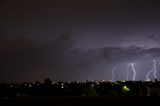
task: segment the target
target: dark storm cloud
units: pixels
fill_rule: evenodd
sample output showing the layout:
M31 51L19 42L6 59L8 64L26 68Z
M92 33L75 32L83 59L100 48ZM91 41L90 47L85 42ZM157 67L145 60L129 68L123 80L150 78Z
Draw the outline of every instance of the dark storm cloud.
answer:
M126 63L140 61L144 61L148 59L148 60L150 59L159 58L160 56L160 48L157 47L153 48L147 48L135 46L131 46L127 47L110 47L100 48L101 52L102 50L101 56L105 58L106 60L111 61Z
M42 71L44 75L44 76L48 76L44 74L46 74L48 70L57 70L57 69L62 67L63 70L67 67L68 59L67 59L70 55L70 49L71 51L73 45L72 44L74 41L71 40L69 36L70 35L63 34L56 39L56 40L48 42L39 42L33 41L30 39L21 37L3 38L0 39L0 53L1 61L0 59L1 65L1 79L7 79L12 76L13 77L15 77L12 79L25 79L33 78L33 76L38 77L38 74L39 76ZM17 74L19 75L17 78ZM40 74L39 72L40 70Z
M74 46L75 42L69 34L62 34L55 39L57 40L52 40L45 42L40 42L34 41L30 39L22 37L2 38L0 40L0 55L1 61L0 59L1 65L1 81L5 80L9 81L10 80L14 81L25 80L36 80L40 79L42 80L46 77L50 77L53 79L67 80L68 79L81 79L79 80L90 78L90 79L99 78L94 73L104 73L104 67L111 67L104 64L112 65L140 61L144 61L144 59L151 59L156 58L153 56L159 57L160 52L160 48L144 48L135 46L123 47L109 47L94 49L82 50L84 49L76 49ZM110 70L107 71L110 73Z
M124 48L126 47L108 47L102 48L100 49L104 52L102 52L102 56L105 56L103 57L110 61L116 61L114 62L118 61L125 62L134 61L133 58L134 60L136 55L137 56L142 55L140 54L142 49L143 48L132 46L128 47Z
M154 35L149 35L148 37L149 39L153 39L157 37Z
M22 37L16 36L18 37L11 37L7 38L5 37L1 37L0 42L0 57L1 69L0 80L3 81L14 81L19 82L27 80L42 80L46 77L49 77L54 80L69 80L80 79L82 80L85 75L85 79L87 79L87 76L92 72L90 69L96 62L100 60L99 56L95 50L86 50L76 49L74 46L75 40L73 40L71 35L67 34L61 34L55 39L43 42L35 41L28 38Z
M0 0L0 60L1 64L0 73L0 81L5 81L42 80L46 77L57 80L62 80L93 79L111 79L111 72L110 72L114 65L119 64L140 61L151 60L154 58L159 58L160 50L159 51L160 43L159 31L160 27L160 15L159 13L160 9L160 0L91 0L93 1L85 0L14 0ZM58 35L65 32L70 32L74 35L66 34Z

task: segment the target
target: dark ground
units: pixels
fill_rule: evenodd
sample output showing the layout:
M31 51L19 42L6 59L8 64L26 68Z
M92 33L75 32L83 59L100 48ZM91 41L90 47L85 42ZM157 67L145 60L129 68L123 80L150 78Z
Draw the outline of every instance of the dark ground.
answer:
M92 105L103 106L101 105L109 106L113 105L120 106L130 106L132 105L137 106L141 105L140 106L148 105L152 106L154 105L159 106L160 104L160 97L147 97L129 96L130 97L124 96L98 96L92 97L94 96L78 97L64 97L60 96L62 97L20 97L9 99L1 99L1 103L0 106L85 106Z

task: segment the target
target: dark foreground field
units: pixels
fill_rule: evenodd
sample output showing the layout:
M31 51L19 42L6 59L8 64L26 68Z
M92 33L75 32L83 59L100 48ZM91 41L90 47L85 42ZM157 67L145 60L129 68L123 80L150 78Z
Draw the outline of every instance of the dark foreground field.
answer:
M78 106L95 105L99 106L104 105L112 105L123 106L129 105L127 106L134 105L134 106L141 105L158 105L156 106L160 105L160 97L135 97L117 96L99 96L91 97L93 96L88 96L86 97L21 97L9 99L5 99L1 100L1 102L0 106Z

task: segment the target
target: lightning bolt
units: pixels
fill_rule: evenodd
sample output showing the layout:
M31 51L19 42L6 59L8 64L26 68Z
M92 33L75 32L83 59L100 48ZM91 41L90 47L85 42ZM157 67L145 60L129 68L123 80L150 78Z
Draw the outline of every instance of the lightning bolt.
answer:
M152 70L148 72L146 76L146 80L149 81L150 80L149 77L150 73L154 72L154 76L156 80L157 77L156 72L157 74L156 61L154 58L153 63L153 65Z
M114 76L115 78L114 73L115 69L116 71L117 66L115 66L112 70L112 80L110 81L114 81Z
M134 63L131 63L133 73L133 77L132 81L134 81L135 80L136 72L134 67Z
M160 60L158 59L157 59L159 67L160 65ZM158 72L156 72L157 74L158 75ZM158 76L156 77L158 78Z
M156 62L154 60L154 76L156 80L157 78L156 72L157 74Z
M160 65L160 60L158 59L157 59L159 67ZM156 74L158 75L158 73ZM158 78L158 76L156 77Z
M133 76L132 81L136 80L135 79L136 73L136 71L134 67L134 63L129 63L127 67L127 82L129 79L129 67L131 66L133 72Z

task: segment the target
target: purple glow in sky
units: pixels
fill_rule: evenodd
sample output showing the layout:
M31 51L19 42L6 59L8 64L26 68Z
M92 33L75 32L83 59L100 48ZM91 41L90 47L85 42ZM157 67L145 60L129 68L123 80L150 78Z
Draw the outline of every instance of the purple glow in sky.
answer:
M8 82L13 81L20 82L29 80L34 81L36 80L41 81L45 78L49 77L53 80L111 80L112 78L112 69L117 65L114 78L116 80L122 80L126 79L127 73L127 67L129 63L135 63L136 75L135 80L145 80L146 74L152 69L153 63L153 59L160 59L160 13L159 15L160 7L160 2L157 0L91 0L93 1L85 0L20 0L1 0L0 3L0 65L0 81ZM160 67L157 63L157 77L160 76ZM151 75L151 79L155 78ZM132 73L129 74L133 77Z

